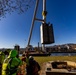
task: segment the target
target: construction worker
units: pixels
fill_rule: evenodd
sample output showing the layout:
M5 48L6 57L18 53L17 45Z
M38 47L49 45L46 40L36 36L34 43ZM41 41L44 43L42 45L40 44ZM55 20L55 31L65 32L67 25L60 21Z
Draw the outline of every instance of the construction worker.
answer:
M16 50L11 50L8 57L4 60L2 67L2 75L16 75L18 68L18 66L22 64L21 61L22 60L18 60L20 59L16 57L18 54Z
M6 49L4 52L4 53L7 58L9 54L11 50L11 49Z
M29 75L29 68L30 70L29 66L30 62L29 64L29 51L28 50L26 51L25 52L22 56L22 61L26 63L26 75Z
M29 75L40 75L38 73L40 70L41 69L40 66L37 61L34 60L33 56L30 56L29 59L29 64L30 62L29 67Z
M3 62L5 58L5 54L1 51L0 52L0 75L1 75L2 67Z
M2 64L5 58L5 56L4 52L0 51L0 63Z

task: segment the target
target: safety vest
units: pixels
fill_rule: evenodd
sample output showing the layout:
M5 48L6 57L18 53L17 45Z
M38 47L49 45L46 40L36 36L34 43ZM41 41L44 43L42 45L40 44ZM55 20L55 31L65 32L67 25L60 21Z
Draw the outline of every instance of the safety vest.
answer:
M6 58L3 63L2 68L2 75L9 75L9 70L7 69L11 69L8 67L10 67L9 62L10 64L11 58Z
M4 62L2 66L2 75L16 75L16 72L17 72L18 67L20 65L21 62L20 61L18 58L17 61L19 61L19 62L17 62L17 65L16 62L15 63L13 61L16 60L15 58L8 58L4 60ZM16 65L15 64L16 64Z

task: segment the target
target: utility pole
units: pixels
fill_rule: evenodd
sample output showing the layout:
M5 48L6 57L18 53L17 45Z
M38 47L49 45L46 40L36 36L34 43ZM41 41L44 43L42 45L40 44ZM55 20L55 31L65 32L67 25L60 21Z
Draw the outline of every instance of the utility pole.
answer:
M42 14L43 18L43 21L44 19L43 23L46 23L46 13L45 15L46 11L46 0L43 0L43 16Z
M47 15L46 6L46 0L43 0L43 9L42 13L43 19L45 21L41 22L45 24L46 22L46 13ZM45 44L42 44L42 49L45 53Z

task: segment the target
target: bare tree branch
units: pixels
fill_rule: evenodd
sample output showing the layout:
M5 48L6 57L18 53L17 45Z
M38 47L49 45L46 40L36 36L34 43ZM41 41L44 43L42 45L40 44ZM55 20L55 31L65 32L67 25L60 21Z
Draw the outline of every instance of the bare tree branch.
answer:
M19 13L23 13L27 11L35 2L37 0L0 0L0 18L5 16L7 13L11 13L15 11L17 11Z

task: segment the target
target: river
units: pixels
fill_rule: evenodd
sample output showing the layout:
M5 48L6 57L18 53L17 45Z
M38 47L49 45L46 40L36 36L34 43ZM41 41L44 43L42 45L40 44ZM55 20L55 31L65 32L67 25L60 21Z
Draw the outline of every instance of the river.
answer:
M51 53L51 56L76 56L76 53Z
M50 56L76 56L76 53L51 53ZM22 56L22 54L19 54L19 56Z

